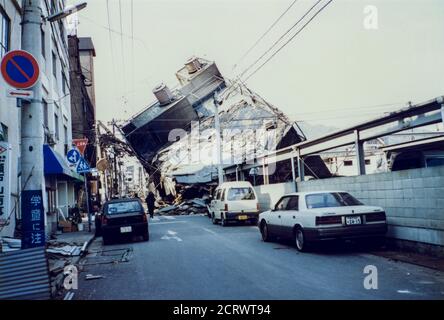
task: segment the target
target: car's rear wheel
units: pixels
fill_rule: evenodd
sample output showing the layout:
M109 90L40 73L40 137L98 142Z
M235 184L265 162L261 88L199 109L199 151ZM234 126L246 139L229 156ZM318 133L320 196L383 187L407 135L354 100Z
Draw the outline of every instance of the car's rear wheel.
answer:
M260 229L261 233L262 239L264 242L270 242L271 240L270 234L269 233L268 226L264 221L261 225Z
M308 243L305 238L305 236L302 228L296 228L294 234L294 239L295 245L297 250L301 252L306 252L308 249L309 244Z

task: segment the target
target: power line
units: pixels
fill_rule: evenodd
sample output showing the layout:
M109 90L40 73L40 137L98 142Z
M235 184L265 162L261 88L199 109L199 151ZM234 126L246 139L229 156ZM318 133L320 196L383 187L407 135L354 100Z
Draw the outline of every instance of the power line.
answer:
M132 49L132 67L131 65L132 71L132 88L136 87L135 86L135 59L134 32L134 2L135 1L131 0L131 32L132 46L131 51Z
M122 72L124 84L123 87L126 89L123 91L127 91L126 72L124 51L124 47L123 28L122 7L122 2L123 1L119 0L119 6L120 26L120 31L121 35L120 38L121 50L122 68L123 66Z
M260 42L276 25L285 15L294 5L297 1L298 0L294 0L286 9L270 26L259 38L241 57L234 65L233 68L233 71L241 61L242 62L245 57L257 46Z
M112 28L109 25L107 26L100 24L89 18L83 15L80 15L79 13L79 17L80 17L86 21L87 21L92 24L97 26L117 35L126 37L126 38L135 40L141 43L146 51L149 51L147 45L147 43L142 39L137 37L133 37L129 34L119 32L119 31ZM110 0L106 0L108 1Z
M266 64L278 53L287 45L298 35L303 31L308 24L312 22L314 18L328 6L333 0L330 0L320 8L303 26L288 40L276 51L263 63L250 74L245 79L246 82L252 76L256 73Z
M114 52L111 29L111 20L109 4L109 0L106 0L107 19L109 39L110 45L110 51L111 59L113 67L114 76L116 76L117 72L116 71L116 66L115 61Z
M286 32L279 37L263 54L245 69L240 75L241 78L248 70L249 70L253 67L264 57L279 43L282 39L296 27L322 0L318 0L306 13L293 24L290 28L286 30Z

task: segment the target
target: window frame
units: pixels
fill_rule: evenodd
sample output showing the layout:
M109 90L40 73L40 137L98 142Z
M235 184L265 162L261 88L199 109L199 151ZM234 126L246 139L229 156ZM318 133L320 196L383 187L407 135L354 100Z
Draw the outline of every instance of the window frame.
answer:
M59 124L60 120L58 114L56 113L54 113L54 132L55 138L58 142L60 139L60 131Z
M288 202L286 207L286 211L299 211L300 206L299 205L299 195L291 195L293 196L289 196L290 200ZM295 209L290 209L288 208L289 204L290 204L291 198L296 198L297 200L297 208Z
M291 197L289 196L284 196L280 198L278 202L277 202L273 211L285 211L286 209L286 205L287 207L288 201L285 205L285 208L283 209L278 209L278 205L283 201L286 199L288 199Z
M1 20L0 31L0 58L2 58L9 50L10 52L11 31L11 20L10 18L2 6L0 6L0 13L2 21ZM6 32L4 29L4 24L6 27ZM5 40L6 44L3 43L3 40Z
M56 80L57 78L57 55L53 50L52 53L52 67L53 71L52 69L53 76L54 76Z

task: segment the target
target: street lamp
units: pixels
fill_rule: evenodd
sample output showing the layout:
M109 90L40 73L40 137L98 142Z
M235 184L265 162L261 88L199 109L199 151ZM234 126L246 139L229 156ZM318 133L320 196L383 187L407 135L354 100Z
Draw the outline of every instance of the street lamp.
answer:
M74 13L83 9L87 6L87 2L83 2L76 5L69 5L65 7L62 11L58 12L55 13L47 17L46 18L47 21L52 22L58 21Z

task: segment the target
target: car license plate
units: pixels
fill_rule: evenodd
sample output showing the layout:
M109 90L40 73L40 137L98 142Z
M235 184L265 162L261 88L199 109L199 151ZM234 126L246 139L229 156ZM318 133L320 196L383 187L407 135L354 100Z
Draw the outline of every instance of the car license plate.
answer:
M126 227L121 227L120 230L121 233L128 233L132 232L132 227L130 226Z
M244 215L240 215L239 217L238 215L238 220L247 220L248 218L248 216Z
M360 225L362 224L362 220L361 216L353 216L349 217L345 217L345 221L346 225Z

